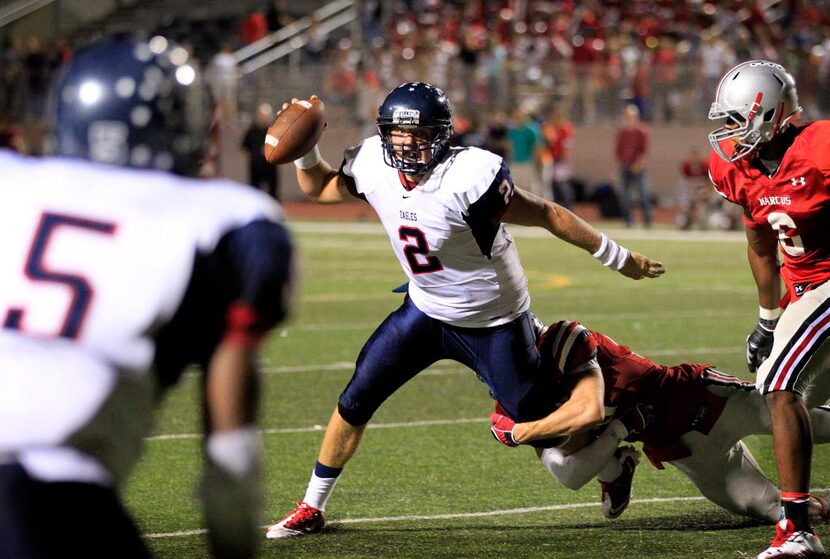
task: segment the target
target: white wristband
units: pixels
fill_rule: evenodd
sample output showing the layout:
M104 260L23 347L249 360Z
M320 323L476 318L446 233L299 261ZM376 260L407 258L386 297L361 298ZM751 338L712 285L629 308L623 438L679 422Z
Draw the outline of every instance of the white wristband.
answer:
M262 453L262 447L261 434L258 428L249 426L227 431L214 433L208 436L206 446L206 452L209 459L216 465L237 478L241 478L249 474L258 462Z
M779 308L769 309L759 306L759 317L761 320L774 321L780 317L781 313L781 309Z
M604 234L601 234L601 244L599 248L592 256L601 262L605 266L618 271L622 269L626 263L630 254L629 250L619 245L613 240L609 238Z
M321 160L321 155L318 147L316 144L314 148L301 158L294 160L295 166L300 169L305 170L312 168L319 164Z

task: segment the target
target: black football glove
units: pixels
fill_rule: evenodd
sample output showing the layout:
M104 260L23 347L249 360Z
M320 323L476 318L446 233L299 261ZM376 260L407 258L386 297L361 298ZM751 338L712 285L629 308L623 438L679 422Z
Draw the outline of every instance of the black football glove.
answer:
M777 320L766 320L760 319L752 333L747 337L746 344L746 357L748 368L750 372L755 372L769 356L772 348L774 338L773 333Z

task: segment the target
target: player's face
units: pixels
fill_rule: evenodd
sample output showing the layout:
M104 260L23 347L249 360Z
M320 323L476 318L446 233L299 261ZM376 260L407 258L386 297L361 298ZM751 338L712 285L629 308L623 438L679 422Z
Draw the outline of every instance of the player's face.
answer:
M399 127L390 131L389 138L394 150L394 157L408 163L428 163L432 154L432 148L431 143L434 138L434 133L432 129L421 127Z

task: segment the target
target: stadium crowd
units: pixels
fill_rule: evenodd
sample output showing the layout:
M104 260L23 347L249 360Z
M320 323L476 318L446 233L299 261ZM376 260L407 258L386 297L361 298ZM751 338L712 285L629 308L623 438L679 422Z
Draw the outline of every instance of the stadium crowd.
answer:
M551 111L557 110L568 126L619 125L625 105L636 104L643 122L652 125L704 123L718 78L737 61L758 58L779 61L791 70L798 82L806 120L820 118L830 110L830 1L704 0L616 0L363 0L359 5L361 24L359 42L351 32L323 32L314 20L302 53L300 70L328 102L351 111L363 134L374 128L376 107L390 89L401 82L423 80L448 90L456 112L457 141L506 154L517 169L515 134L529 116L542 152L537 158L534 180L546 183L541 188L567 205L584 197L577 183L569 183L571 168L557 167L557 184L551 187L552 161L568 147L544 137ZM44 134L40 123L52 75L72 54L67 40L56 40L44 47L35 37L25 41L7 38L0 53L0 137L28 153L41 154ZM235 71L230 53L308 14L293 3L276 0L238 16L237 21L200 26L208 39L179 37L200 46L195 53L216 83L214 90L229 91L235 99L239 90L227 86ZM252 99L253 103L239 103L239 117L247 119L265 99ZM504 108L515 106L514 98L521 101L520 111L505 114ZM238 108L234 98L225 114L235 117Z

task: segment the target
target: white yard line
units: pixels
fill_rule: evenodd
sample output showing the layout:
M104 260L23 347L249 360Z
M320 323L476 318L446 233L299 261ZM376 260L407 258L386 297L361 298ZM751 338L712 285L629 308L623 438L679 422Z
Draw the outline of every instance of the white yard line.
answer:
M469 418L426 420L407 422L377 423L369 423L368 429L383 429L416 427L442 425L450 425L476 423L486 423L490 419L483 417L478 418ZM277 434L303 433L321 431L326 427L323 425L312 425L314 426L279 429L265 429L261 432L266 435ZM201 439L203 435L196 433L183 433L181 434L165 434L147 437L144 441L178 440L197 439Z
M428 515L411 515L380 517L348 518L328 521L328 525L351 524L362 524L386 522L419 521L441 520L467 518L473 518L541 512L570 510L582 508L599 508L600 503L595 502L577 503L485 511ZM663 498L633 499L630 504L670 503L675 502L703 501L705 497L699 496L689 497ZM149 539L182 537L205 534L207 530L201 529L174 532L147 534L143 536Z

